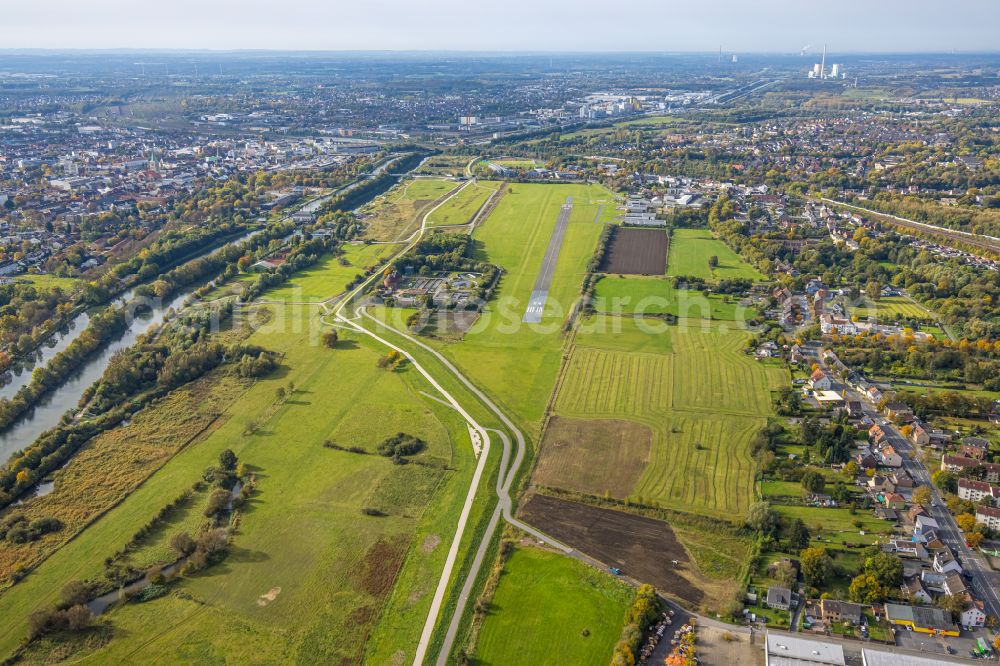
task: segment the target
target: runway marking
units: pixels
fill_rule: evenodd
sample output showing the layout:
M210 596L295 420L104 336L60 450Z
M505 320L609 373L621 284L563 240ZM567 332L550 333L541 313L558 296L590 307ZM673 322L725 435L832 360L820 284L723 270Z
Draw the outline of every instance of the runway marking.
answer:
M560 250L562 245L572 209L572 197L567 197L566 203L562 207L544 256L542 265L523 318L524 323L540 323Z

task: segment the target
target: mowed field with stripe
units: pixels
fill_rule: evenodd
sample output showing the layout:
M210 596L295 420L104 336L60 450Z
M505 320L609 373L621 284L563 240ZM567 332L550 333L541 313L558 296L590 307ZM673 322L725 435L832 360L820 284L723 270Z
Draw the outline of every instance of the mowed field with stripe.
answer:
M788 373L779 367L763 365L743 352L749 334L745 331L702 322L683 322L655 335L669 337L669 344L658 346L669 351L628 351L613 343L613 336L588 335L577 340L558 390L554 411L560 418L585 419L625 419L646 425L654 432L647 464L633 475L630 492L621 493L622 483L602 490L619 497L626 495L677 509L728 517L745 513L753 499L753 465L749 453L749 441L772 413L771 391L788 384ZM569 464L562 478L547 464L546 485L594 493L593 483L584 489ZM602 442L580 442L592 452ZM543 441L540 467L548 455Z

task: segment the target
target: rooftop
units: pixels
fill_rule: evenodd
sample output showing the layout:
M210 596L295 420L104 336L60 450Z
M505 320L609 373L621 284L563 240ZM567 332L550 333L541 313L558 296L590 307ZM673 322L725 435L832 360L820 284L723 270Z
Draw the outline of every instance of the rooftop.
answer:
M809 664L824 664L842 666L846 663L842 646L836 644L810 640L784 635L776 635L768 633L766 647L768 657L767 661L770 666L797 666Z

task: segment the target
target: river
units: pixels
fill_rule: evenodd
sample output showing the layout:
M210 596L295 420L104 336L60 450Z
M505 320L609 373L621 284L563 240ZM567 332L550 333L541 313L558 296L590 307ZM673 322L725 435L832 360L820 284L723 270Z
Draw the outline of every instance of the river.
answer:
M40 399L33 408L0 436L0 461L6 462L12 454L29 446L45 431L57 425L67 411L76 409L86 389L101 377L111 358L118 351L133 345L140 336L163 321L166 311L179 309L190 294L198 288L200 284L188 288L166 303L151 303L154 307L142 310L130 321L129 327L120 337L92 356L63 384ZM32 367L38 367L46 363L60 351L64 349L85 330L90 318L84 311L62 329L40 350ZM329 194L317 198L297 209L314 213L328 200L334 196L348 192L404 158L406 154L387 160L374 169L371 175L357 180ZM21 387L31 382L31 368L22 371L0 390L0 397L12 397ZM225 244L208 250L189 261L193 261L212 254L227 246L242 242L261 231L255 230ZM130 290L112 302L113 307L132 301L134 291Z
M102 376L112 356L118 351L133 345L140 336L163 321L166 311L179 309L190 294L199 287L200 283L189 287L165 303L148 302L153 307L140 309L131 320L129 326L119 337L90 357L59 387L43 396L29 412L0 435L0 461L6 461L13 453L30 445L42 433L58 424L66 411L76 409L85 390ZM89 323L89 315L85 312L76 317L52 339L51 347L47 346L40 354L45 363L79 336ZM0 391L0 396L11 398L18 389L31 382L31 371L25 370ZM243 242L260 231L256 230L203 253L191 261L210 255L229 245ZM129 290L112 302L111 306L118 307L133 300L134 290Z

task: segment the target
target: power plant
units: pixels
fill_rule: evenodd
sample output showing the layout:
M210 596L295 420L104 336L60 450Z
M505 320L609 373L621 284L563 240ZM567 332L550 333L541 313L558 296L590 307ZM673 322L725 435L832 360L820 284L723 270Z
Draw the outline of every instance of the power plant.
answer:
M829 78L834 79L841 79L846 77L842 65L838 64L832 64L828 73L826 66L827 49L825 44L824 44L821 62L814 64L812 68L808 73L808 78L813 79L825 79ZM805 49L802 52L804 55Z

